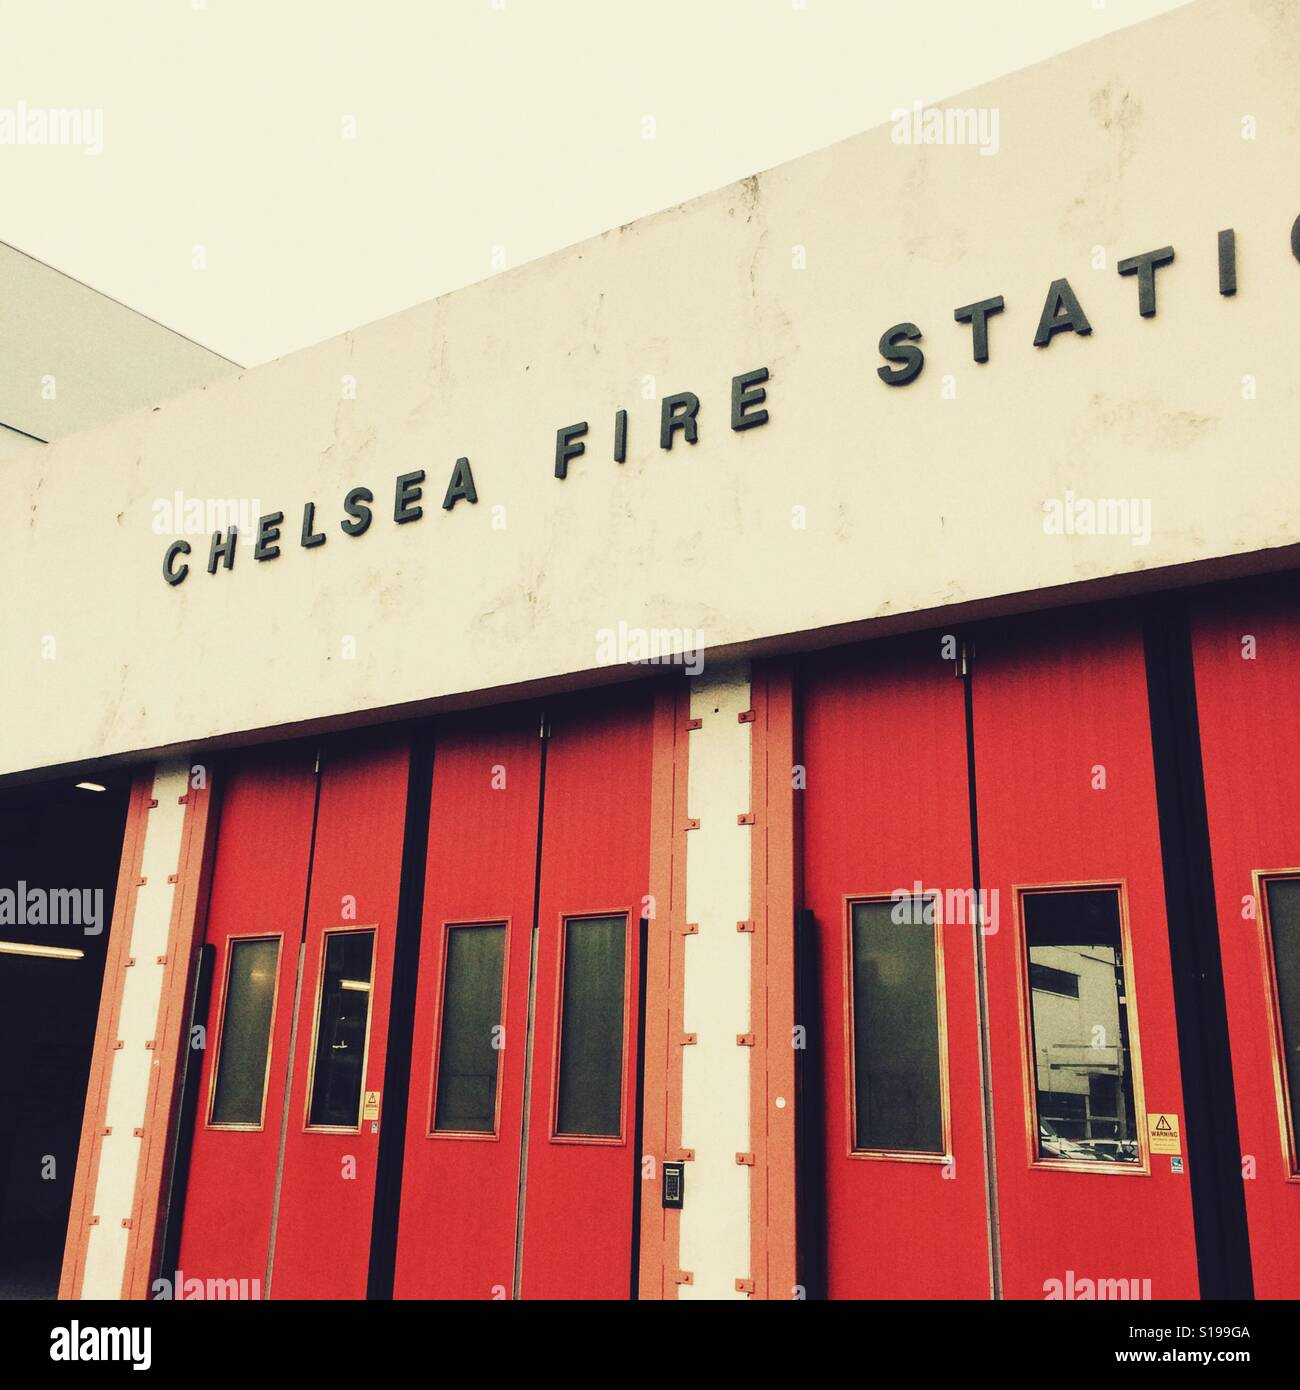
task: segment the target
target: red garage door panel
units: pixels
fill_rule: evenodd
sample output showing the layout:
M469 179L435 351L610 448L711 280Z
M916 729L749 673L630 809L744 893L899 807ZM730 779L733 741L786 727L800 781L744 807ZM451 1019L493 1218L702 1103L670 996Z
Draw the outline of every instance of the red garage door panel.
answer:
M1268 902L1270 875L1289 870L1286 879L1300 878L1300 621L1295 596L1206 598L1193 620L1194 662L1212 855L1254 1281L1257 1298L1300 1297L1300 1179L1295 1171L1294 1110L1300 1099L1288 1085L1267 916L1256 911L1256 892ZM1275 920L1271 932L1279 936L1288 924ZM1293 1016L1291 1049L1300 1045Z
M879 646L860 656L831 660L809 669L803 692L804 832L805 897L817 924L824 1047L827 1293L830 1298L988 1298L990 1287L977 1037L973 915L960 891L971 879L963 685L936 638ZM914 893L916 884L947 899L949 922L895 925L880 900ZM892 952L891 932L921 953L921 959ZM909 993L897 988L904 973Z
M644 695L619 703L607 696L596 704L579 703L552 714L546 769L529 1140L526 1175L522 1294L527 1298L625 1299L630 1295L632 1262L633 1191L638 1171L634 1144L638 1034L639 923L648 886L650 834L651 703Z
M1142 642L1137 625L1114 613L1100 618L1060 617L979 634L973 671L974 737L982 878L997 893L995 931L986 937L1004 1290L1007 1297L1039 1299L1074 1280L1149 1280L1152 1298L1196 1297L1197 1280L1188 1180L1164 1154L1147 1154L1146 1111L1183 1114ZM1022 898L1016 887L1044 890Z
M536 719L438 736L434 758L426 881L394 1296L405 1298L491 1299L509 1297L513 1283L530 950L536 872L541 744Z
M270 1295L276 1298L363 1298L366 1292L379 1122L365 1113L365 1093L382 1091L409 761L407 744L327 750L323 762L292 1075L288 1105L280 1207L275 1234Z
M179 1260L185 1278L248 1280L246 1296L264 1290L298 951L306 893L315 789L312 751L248 760L227 775L222 801L206 940L215 947L214 982ZM231 1065L220 1096L215 1094L215 1067L223 1039L222 1021L231 1000L232 963L235 967ZM242 1041L243 1055L237 1062L233 1053Z

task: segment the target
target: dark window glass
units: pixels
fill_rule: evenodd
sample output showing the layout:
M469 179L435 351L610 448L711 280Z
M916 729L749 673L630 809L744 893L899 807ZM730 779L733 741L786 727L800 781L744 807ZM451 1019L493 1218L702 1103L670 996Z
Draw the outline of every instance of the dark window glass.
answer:
M1266 880L1269 921L1281 1027L1285 1070L1290 1100L1290 1119L1292 1144L1300 1150L1300 1136L1296 1122L1296 1106L1300 1098L1300 878Z
M1048 1127L1057 1136L1070 1139L1080 1139L1086 1137L1087 1121L1087 1100L1083 1095L1060 1091L1039 1091L1038 1098L1040 1123Z
M1031 995L1031 1023L1037 1105L1039 1158L1081 1162L1139 1162L1139 1154L1118 888L1029 893L1022 898ZM1058 988L1065 976L1072 977L1072 988Z
M1119 1123L1123 1108L1122 1099L1118 1078L1113 1075L1094 1075L1089 1078L1088 1108L1094 1123L1101 1121Z
M855 1102L855 1147L860 1150L883 1150L940 1154L944 1153L935 936L932 899L853 903L852 907L853 1079Z
M329 933L325 939L324 975L321 988L311 1100L308 1123L313 1126L358 1126L370 1001L374 932Z
M1077 998L1079 994L1079 979L1077 975L1044 965L1031 962L1029 968L1029 976L1031 988L1070 997Z
M505 930L504 925L457 926L448 930L434 1128L438 1130L492 1133L495 1129Z
M565 922L564 963L556 1133L570 1135L617 1136L621 1133L626 917L619 916L593 919L572 919Z
M278 938L231 940L229 947L228 975L210 1123L224 1125L260 1125L263 1120L263 1107L280 945Z

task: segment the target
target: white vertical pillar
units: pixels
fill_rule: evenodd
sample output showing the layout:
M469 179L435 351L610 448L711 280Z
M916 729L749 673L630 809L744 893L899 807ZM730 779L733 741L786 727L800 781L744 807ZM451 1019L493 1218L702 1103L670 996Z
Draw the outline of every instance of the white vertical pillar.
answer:
M121 1295L130 1232L125 1223L132 1213L142 1143L136 1132L143 1127L150 1080L158 1055L146 1045L155 1039L166 967L158 961L166 955L176 885L168 880L177 874L186 806L179 801L188 791L188 766L182 763L167 763L155 768L152 795L157 804L147 815L140 873L145 882L138 888L127 953L133 964L125 968L116 1040L122 1044L112 1052L104 1135L94 1182L93 1214L99 1219L89 1230L81 1297L88 1299L118 1299ZM115 987L115 982L105 979L105 991Z
M750 1032L751 935L736 928L750 917L752 829L738 820L751 810L751 724L739 722L739 715L750 708L751 689L747 664L712 669L691 682L690 717L701 722L690 735L686 814L700 825L686 834L686 920L699 930L684 939L684 1030L697 1036L695 1044L683 1048L682 1138L695 1157L687 1168L687 1186L680 1227L680 1266L692 1274L693 1282L678 1289L681 1299L744 1298L735 1281L750 1278L750 1169L736 1159L750 1149L750 1047L738 1045L737 1038Z

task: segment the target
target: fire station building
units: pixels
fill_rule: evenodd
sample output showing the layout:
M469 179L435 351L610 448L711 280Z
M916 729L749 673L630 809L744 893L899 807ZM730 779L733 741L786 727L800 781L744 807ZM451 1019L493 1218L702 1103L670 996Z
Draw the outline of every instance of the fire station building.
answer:
M1300 9L1259 0L1199 3L464 290L247 372L19 259L0 263L15 315L4 347L3 716L0 726L1 1283L13 1296L481 1299L1300 1297L1300 197Z

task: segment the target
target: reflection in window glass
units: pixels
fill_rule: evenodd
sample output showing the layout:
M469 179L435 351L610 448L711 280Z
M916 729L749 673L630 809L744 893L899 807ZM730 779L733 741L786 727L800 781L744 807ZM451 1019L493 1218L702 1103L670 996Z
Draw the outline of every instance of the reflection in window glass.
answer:
M1039 1158L1078 1162L1137 1163L1140 1158L1136 1120L1118 888L1026 893L1022 900L1030 989Z
M1300 1136L1296 1123L1296 1106L1300 1093L1300 878L1266 880L1269 922L1281 1028L1285 1071L1290 1102L1288 1120L1294 1152L1300 1149Z
M312 1126L357 1127L359 1118L370 1001L374 932L334 932L325 937L324 971L319 1006L312 1087L308 1123Z
M434 1130L491 1133L495 1130L499 1049L496 1045L500 1026L505 932L504 924L451 927L448 931Z
M570 919L564 923L565 931L556 1134L615 1137L621 1134L626 919L622 916L593 919Z
M229 944L228 974L210 1122L215 1125L258 1125L262 1123L268 1058L280 944L278 938L234 939Z
M944 1154L934 908L933 899L912 898L899 901L858 902L852 905L853 1076L856 1149Z

